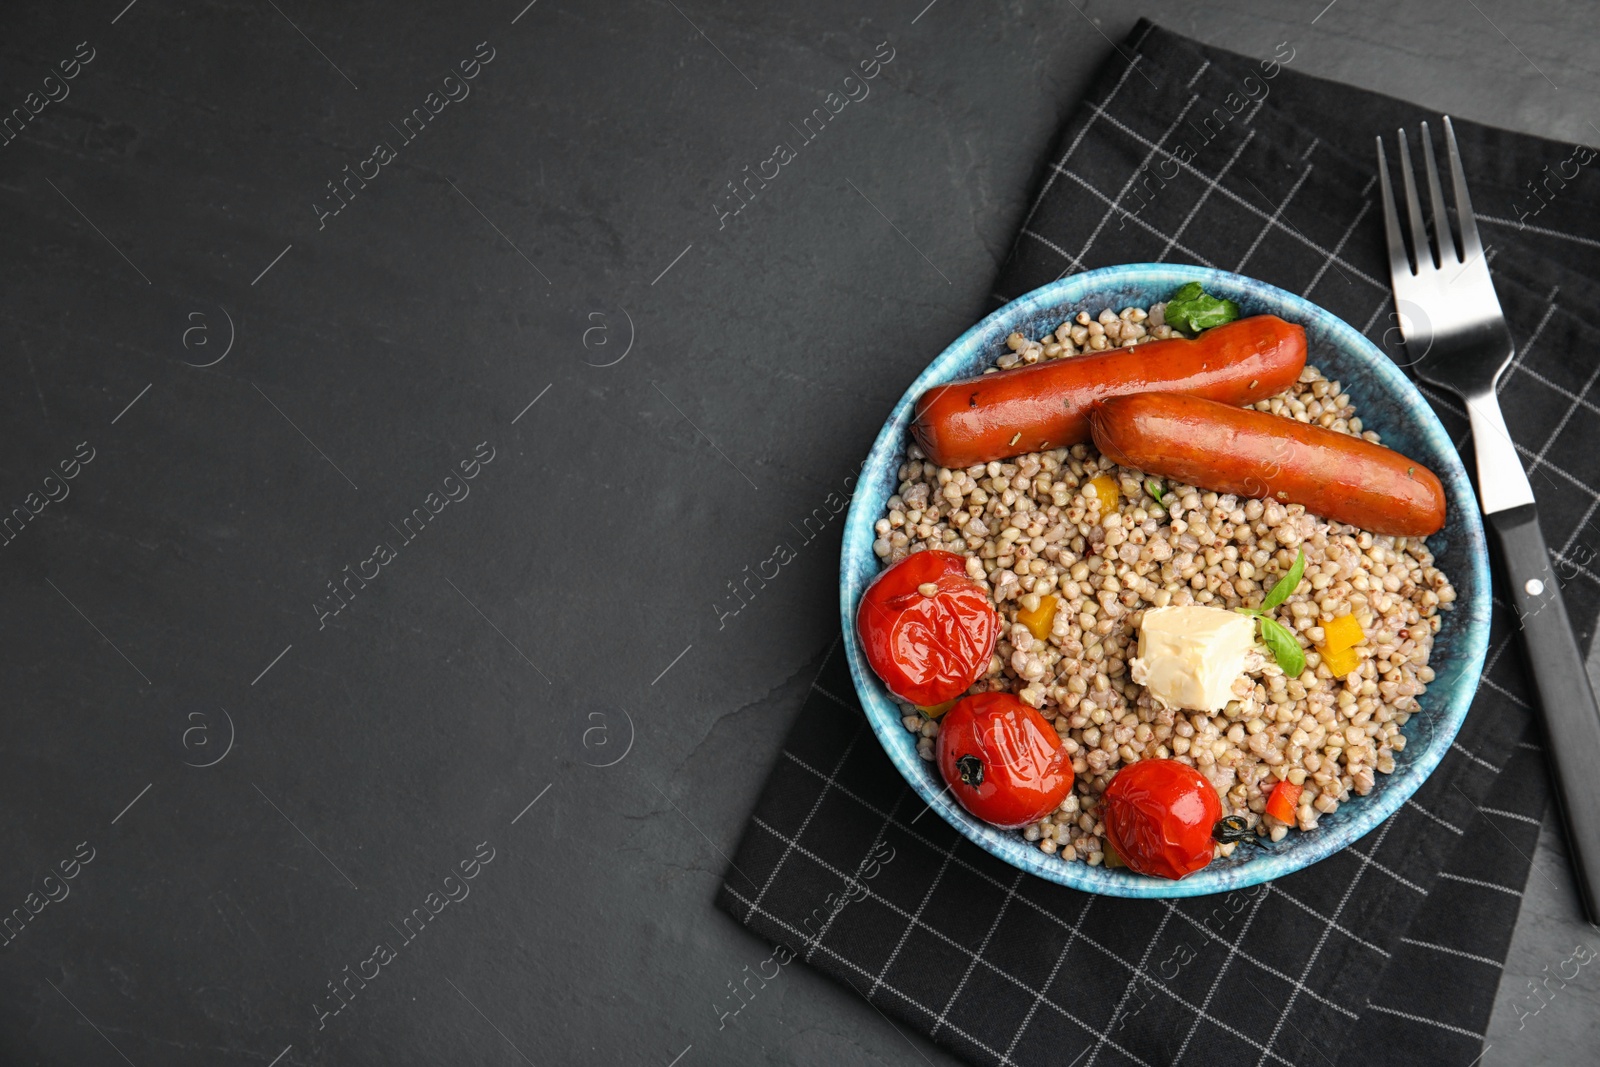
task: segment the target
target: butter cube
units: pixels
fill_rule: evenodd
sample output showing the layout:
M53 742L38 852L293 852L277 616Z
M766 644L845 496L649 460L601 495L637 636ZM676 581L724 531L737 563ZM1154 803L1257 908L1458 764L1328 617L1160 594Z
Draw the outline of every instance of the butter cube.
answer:
M1138 657L1129 663L1133 681L1147 686L1153 698L1168 708L1217 712L1235 697L1231 688L1243 673L1245 659L1255 645L1255 620L1233 611L1203 606L1152 608L1144 613L1138 644Z

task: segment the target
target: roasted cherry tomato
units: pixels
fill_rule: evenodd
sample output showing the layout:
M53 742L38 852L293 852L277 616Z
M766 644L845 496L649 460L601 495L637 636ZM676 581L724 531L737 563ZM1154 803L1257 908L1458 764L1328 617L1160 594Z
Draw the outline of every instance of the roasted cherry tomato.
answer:
M971 695L958 702L942 719L937 745L937 758L941 773L959 803L976 818L1003 828L1020 828L1055 810L1072 786L1075 772L1055 727L1037 711L1009 693L994 692Z
M912 554L877 577L865 591L857 615L858 634L868 662L894 696L920 707L933 707L959 696L986 672L997 641L999 621L986 592L966 574L965 558L954 553L931 550Z
M1145 875L1179 879L1207 865L1213 857L1213 831L1221 816L1221 805L1216 790L1197 769L1172 759L1147 759L1126 765L1116 772L1102 797L1102 816L1108 842L1130 869Z

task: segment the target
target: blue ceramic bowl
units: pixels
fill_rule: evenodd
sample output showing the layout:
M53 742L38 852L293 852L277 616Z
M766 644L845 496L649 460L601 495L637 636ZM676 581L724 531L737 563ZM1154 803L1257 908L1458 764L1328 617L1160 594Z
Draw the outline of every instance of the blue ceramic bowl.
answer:
M1090 892L1129 897L1180 897L1225 892L1282 877L1305 867L1356 841L1397 811L1439 763L1461 725L1478 684L1486 650L1491 598L1486 546L1476 497L1457 453L1441 424L1414 386L1380 350L1344 321L1298 296L1250 278L1218 270L1171 264L1135 264L1095 270L1067 277L1021 297L985 318L946 349L909 387L878 436L860 476L843 535L840 607L849 663L855 687L875 734L896 766L924 801L970 840L1010 864L1048 880ZM1005 351L1004 340L1013 330L1038 338L1078 311L1153 305L1189 281L1199 281L1209 293L1237 301L1244 315L1272 313L1306 328L1310 363L1344 385L1365 424L1379 431L1385 444L1423 462L1441 477L1448 496L1448 525L1428 540L1438 565L1450 578L1458 594L1454 609L1444 613L1430 662L1437 675L1404 731L1408 740L1392 774L1379 775L1371 795L1352 798L1308 833L1293 832L1279 844L1247 845L1178 882L1046 856L1015 833L994 828L970 816L945 791L934 764L921 760L896 704L867 665L856 637L855 616L862 591L881 569L873 550L874 524L897 489L914 402L928 387L980 373Z

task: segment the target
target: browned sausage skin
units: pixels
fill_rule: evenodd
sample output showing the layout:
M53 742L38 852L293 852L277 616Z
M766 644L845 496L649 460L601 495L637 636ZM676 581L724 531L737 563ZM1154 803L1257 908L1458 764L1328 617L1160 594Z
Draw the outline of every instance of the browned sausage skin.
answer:
M1394 451L1353 436L1260 411L1236 407L1189 395L1155 392L1106 399L1095 404L1088 415L1096 448L1111 461L1208 490L1301 505L1314 514L1379 534L1422 537L1438 531L1445 522L1445 493L1439 478L1426 467Z
M1088 407L1101 398L1150 391L1184 392L1233 404L1247 404L1281 393L1296 382L1307 358L1303 327L1264 314L1209 329L1196 339L1174 338L1049 361L936 386L919 397L910 430L926 455L941 467L962 468L1002 458L1087 442L1089 438Z

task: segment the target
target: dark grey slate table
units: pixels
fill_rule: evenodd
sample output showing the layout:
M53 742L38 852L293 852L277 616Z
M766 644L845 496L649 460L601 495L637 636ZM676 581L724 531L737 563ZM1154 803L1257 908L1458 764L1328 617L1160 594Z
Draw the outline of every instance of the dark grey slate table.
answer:
M0 149L1 505L27 509L4 534L3 904L27 912L0 954L0 1061L10 1064L951 1063L844 990L794 966L720 1029L718 1002L769 951L709 906L716 880L835 622L836 493L906 380L983 310L1043 148L1102 55L1141 12L1207 41L1262 55L1288 39L1300 67L1506 126L1594 140L1593 13L1547 0L1477 6L1437 0L1092 3L621 3L309 4L105 0L5 11L0 88L11 121ZM1558 849L1545 833L1483 1063L1578 1062L1600 1017L1592 975L1520 1026L1511 1001L1574 941L1576 911ZM874 56L879 76L747 203L730 193L824 95ZM785 538L798 550L752 599L729 592Z

